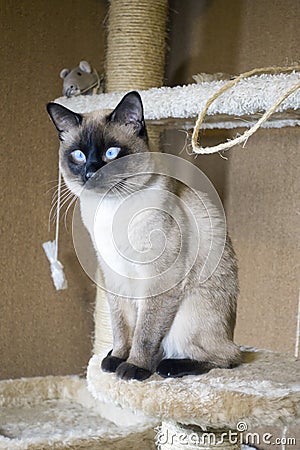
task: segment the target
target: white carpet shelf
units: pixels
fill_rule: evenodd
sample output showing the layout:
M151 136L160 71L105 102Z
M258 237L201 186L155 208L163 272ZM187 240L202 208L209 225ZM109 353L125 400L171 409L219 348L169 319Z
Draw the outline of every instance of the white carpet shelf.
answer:
M236 85L218 98L210 107L205 122L201 128L226 128L249 127L269 108L274 104L277 99L300 81L300 72L293 72L288 74L282 73L273 75L269 74L256 75L242 80ZM203 108L208 99L229 80L221 80L190 84L183 86L154 88L140 92L145 108L145 119L155 124L161 124L186 128L192 128L199 113ZM54 101L76 112L83 113L99 110L113 109L125 93L120 91L114 93L72 97L73 98L60 97ZM263 126L278 128L288 126L300 126L300 88L285 100L279 107L277 111Z
M128 410L123 410L113 405L104 404L93 399L86 386L86 381L76 376L50 376L13 380L0 381L0 450L49 450L54 448L61 450L69 449L80 450L130 450L154 450L155 433L154 428L157 422L145 417L141 414L135 414Z
M0 381L0 450L144 450L156 450L155 442L158 422L141 414L135 414L127 409L122 409L112 404L105 404L93 399L86 386L86 381L76 376L47 376L23 379ZM252 450L252 447L242 445L241 450Z
M213 369L208 373L201 376L192 376L179 379L163 379L155 375L142 383L137 381L123 382L114 375L102 372L100 368L101 360L103 355L94 355L90 361L87 375L88 387L93 397L101 401L111 402L136 411L141 411L148 416L158 418L164 421L174 421L182 424L199 426L203 429L236 429L238 422L245 421L248 427L273 426L283 427L289 424L294 424L300 422L300 385L299 381L300 367L300 362L286 355L260 350L247 349L243 353L244 364L232 369Z

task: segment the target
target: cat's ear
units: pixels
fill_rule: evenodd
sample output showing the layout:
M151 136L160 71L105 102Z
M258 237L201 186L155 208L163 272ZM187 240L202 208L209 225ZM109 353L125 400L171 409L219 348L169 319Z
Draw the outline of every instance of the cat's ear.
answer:
M48 113L59 133L61 133L69 130L80 125L82 121L82 116L79 114L74 112L63 106L56 103L47 103L47 109Z
M132 91L125 95L109 117L109 121L116 122L127 125L133 125L137 133L142 137L146 137L146 132L144 120L143 106L141 98L138 92Z

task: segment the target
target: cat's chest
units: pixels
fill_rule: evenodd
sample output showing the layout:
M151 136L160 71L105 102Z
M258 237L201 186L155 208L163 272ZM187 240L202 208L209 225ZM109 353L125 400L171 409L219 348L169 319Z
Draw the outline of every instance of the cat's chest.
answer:
M145 240L147 233L147 222L144 217L136 217L132 220L136 206L132 202L128 205L124 205L123 200L118 198L102 199L95 195L91 195L87 198L81 199L81 213L83 221L91 236L99 260L104 270L108 268L125 276L135 276L146 267L139 264L140 255L147 250L147 239Z
M111 244L112 240L113 225L116 218L116 214L120 205L120 201L112 199L103 199L94 193L81 198L81 213L83 222L90 234L96 249L100 251Z

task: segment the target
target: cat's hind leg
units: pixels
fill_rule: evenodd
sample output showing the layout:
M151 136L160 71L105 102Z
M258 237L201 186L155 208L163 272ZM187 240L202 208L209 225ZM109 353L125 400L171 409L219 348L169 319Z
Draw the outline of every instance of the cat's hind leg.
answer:
M234 321L232 318L234 315L234 307L232 313L229 311L226 318L226 308L220 308L218 303L214 305L214 299L207 297L200 297L198 291L191 293L186 297L177 314L170 330L164 339L162 343L164 354L164 358L158 365L156 370L159 375L163 377L181 377L187 375L197 375L205 373L214 368L230 368L240 363L240 349L232 340Z
M240 363L240 349L232 342L228 341L227 346L224 342L220 343L226 355L227 356L223 358L218 348L214 349L210 348L210 352L206 352L201 348L191 344L185 353L190 357L166 358L161 360L156 369L157 374L165 378L170 377L182 377L188 375L200 375L206 373L215 368L232 368Z

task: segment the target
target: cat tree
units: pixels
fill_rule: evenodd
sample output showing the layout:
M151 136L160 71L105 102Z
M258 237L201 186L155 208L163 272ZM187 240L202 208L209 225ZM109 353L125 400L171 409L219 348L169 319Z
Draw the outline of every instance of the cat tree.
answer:
M288 356L267 351L243 350L244 364L232 370L215 369L203 376L164 380L155 375L144 382L118 380L113 374L103 373L100 368L102 353L110 349L112 345L108 310L104 293L98 288L95 311L95 332L94 355L89 364L87 378L89 393L84 382L76 377L50 377L0 382L0 404L3 412L0 430L0 449L86 449L155 449L153 426L163 422L158 437L158 448L163 450L176 449L209 449L236 450L241 448L240 440L235 443L228 439L229 431L242 433L241 423L248 427L275 425L283 428L300 420L299 362ZM55 100L76 112L86 112L98 109L113 109L127 90L139 89L145 106L145 119L151 121L150 137L156 148L159 140L159 125L192 128L196 117L209 98L224 85L227 81L208 81L175 88L162 87L164 63L167 10L167 0L110 0L106 61L106 93L92 96L82 96L70 99L62 98ZM299 73L262 75L241 81L232 91L224 93L210 108L203 128L233 128L239 126L249 126L257 120L261 111L271 106L279 92L284 92L300 81ZM264 126L275 127L300 125L300 94L298 90L286 99ZM212 447L210 442L201 442L206 429L218 438L218 444ZM222 441L220 433L226 433Z

